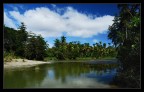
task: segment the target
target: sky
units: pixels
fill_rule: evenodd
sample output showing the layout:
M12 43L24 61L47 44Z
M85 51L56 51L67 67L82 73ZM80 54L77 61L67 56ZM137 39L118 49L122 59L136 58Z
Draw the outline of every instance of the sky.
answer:
M90 45L92 45L97 42L101 41L107 43L111 43L111 39L110 41L107 36L108 34L108 27L113 24L114 15L118 13L117 4L54 4L50 3L52 4L4 4L4 24L9 27L16 29L18 28L21 22L24 22L27 28L26 31L30 32L30 31L36 34L41 34L42 36L49 45L50 48L54 45L54 41L57 37L59 40L61 36L66 36L66 38L67 42L76 41L80 41L80 43L90 43Z

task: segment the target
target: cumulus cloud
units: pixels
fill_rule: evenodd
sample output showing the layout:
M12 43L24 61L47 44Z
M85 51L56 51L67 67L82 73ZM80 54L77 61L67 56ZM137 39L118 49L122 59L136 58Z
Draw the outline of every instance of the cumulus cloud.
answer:
M24 7L25 6L18 4L6 4L6 5L15 11L19 11L17 10L22 9L23 11Z
M14 7L12 8L16 11L18 11L18 7Z
M55 45L49 42L47 42L49 48L51 48Z
M99 42L99 40L95 39L93 39L94 44L95 43Z
M56 5L55 4L51 4L53 8L56 8Z
M5 11L4 14L4 24L9 27L16 29L17 29L17 28L14 22L11 18L9 18L7 13Z
M59 37L63 35L63 33L66 33L67 36L79 37L86 38L103 33L104 33L107 31L109 24L110 26L113 22L114 16L107 15L99 17L96 17L96 15L87 14L79 12L75 9L71 7L61 8L59 8L52 4L53 8L54 6L56 10L50 10L49 8L45 7L40 7L26 11L22 14L18 11L11 11L9 12L12 17L13 15L13 18L20 22L24 22L27 26L27 30L30 31L31 31L37 34L41 34L44 37ZM63 14L59 13L63 11Z

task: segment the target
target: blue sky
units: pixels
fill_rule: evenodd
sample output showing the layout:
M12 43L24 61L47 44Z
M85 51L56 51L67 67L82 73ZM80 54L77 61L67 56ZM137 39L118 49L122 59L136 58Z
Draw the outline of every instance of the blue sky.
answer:
M20 22L24 22L27 27L27 31L29 32L30 31L37 34L41 34L45 39L48 43L50 47L52 47L55 39L59 38L63 35L67 37L67 42L74 41L79 41L82 43L90 43L90 45L100 41L107 43L111 43L111 40L108 40L107 36L108 34L108 26L112 24L113 23L114 15L119 12L118 11L117 6L116 4L4 4L4 24L7 26L17 29L20 24Z

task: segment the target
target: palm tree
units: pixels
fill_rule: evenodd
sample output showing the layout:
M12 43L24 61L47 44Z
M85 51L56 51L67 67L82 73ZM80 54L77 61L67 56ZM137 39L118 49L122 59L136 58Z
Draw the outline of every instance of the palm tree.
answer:
M106 56L107 51L106 50L106 43L103 43L103 53L102 51L103 54L101 55Z
M108 43L109 47L111 44L112 43Z
M57 46L57 49L60 45L60 40L58 39L56 39L54 44L56 48Z
M66 43L66 38L67 37L63 36L61 38L61 43Z

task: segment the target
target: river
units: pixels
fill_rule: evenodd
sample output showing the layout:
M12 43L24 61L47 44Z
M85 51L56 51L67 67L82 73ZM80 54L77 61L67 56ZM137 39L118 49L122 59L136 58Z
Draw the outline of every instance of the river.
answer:
M110 84L117 72L116 72L118 65L119 64L113 63L101 63L94 63L76 62L58 62L56 63L39 65L32 67L26 68L6 69L4 70L3 87L6 88L117 88L117 86L113 85Z

